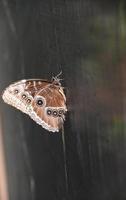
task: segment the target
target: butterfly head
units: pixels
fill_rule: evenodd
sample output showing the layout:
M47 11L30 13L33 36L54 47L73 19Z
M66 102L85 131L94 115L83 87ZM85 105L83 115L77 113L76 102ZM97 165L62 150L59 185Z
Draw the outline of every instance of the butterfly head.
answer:
M53 85L61 87L60 79L61 81L61 79L54 77L52 77L52 83Z
M61 87L61 83L59 82L63 79L59 78L62 73L62 70L59 74L54 77L52 77L52 85L53 83L56 87L57 86Z

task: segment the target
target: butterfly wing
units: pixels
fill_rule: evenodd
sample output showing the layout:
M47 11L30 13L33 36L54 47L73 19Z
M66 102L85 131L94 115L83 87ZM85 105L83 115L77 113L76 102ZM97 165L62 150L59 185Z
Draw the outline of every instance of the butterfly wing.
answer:
M51 84L48 84L48 85L37 92L34 98L34 100L32 104L33 110L34 111L33 118L35 120L37 114L38 120L38 124L40 121L40 124L42 119L43 123L43 126L48 126L44 128L46 128L50 131L59 131L60 128L65 118L66 107L65 102L65 96L61 87L56 86Z
M8 88L6 88L2 96L4 101L9 104L15 107L25 113L29 115L35 122L39 124L44 128L50 131L54 132L58 132L65 118L65 112L67 111L65 102L66 102L65 96L62 87L58 85L56 85L51 82L44 80L39 79L35 79L33 80L22 80L10 85Z

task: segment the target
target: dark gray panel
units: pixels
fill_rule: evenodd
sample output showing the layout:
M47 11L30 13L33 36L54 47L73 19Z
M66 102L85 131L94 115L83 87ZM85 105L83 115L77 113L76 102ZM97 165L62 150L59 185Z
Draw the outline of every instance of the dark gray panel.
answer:
M125 5L124 1L112 1L85 0L81 1L69 0L65 1L51 0L36 1L20 0L14 1L0 0L0 88L1 92L10 82L26 78L45 78L50 79L53 75L63 71L63 83L67 98L68 112L64 127L65 133L68 182L68 192L66 195L62 139L61 134L51 134L34 123L31 119L0 101L1 112L3 117L4 137L6 154L9 188L10 200L26 200L30 199L41 200L61 200L65 199L76 200L105 200L126 199L125 184L126 186L126 178L125 174L126 162L125 112L125 82L126 78L125 61L126 45L125 29L126 31Z

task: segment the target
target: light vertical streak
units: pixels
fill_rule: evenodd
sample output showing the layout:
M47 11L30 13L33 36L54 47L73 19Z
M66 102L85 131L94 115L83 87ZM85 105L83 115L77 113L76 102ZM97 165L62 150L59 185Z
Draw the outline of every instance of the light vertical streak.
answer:
M3 144L3 135L2 124L1 115L0 117L0 200L9 200L8 190L7 183L6 167L5 164L4 147Z
M62 127L62 139L63 151L64 161L64 165L65 179L66 193L66 199L68 195L68 179L67 166L66 153L66 146L65 142L64 129L63 124Z

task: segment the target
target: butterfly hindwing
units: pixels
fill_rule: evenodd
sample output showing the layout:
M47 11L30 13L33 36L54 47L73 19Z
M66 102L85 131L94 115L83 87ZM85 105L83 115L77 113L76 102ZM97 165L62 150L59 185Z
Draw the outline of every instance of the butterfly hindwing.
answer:
M62 88L60 84L55 84L55 83L44 80L38 79L32 79L30 80L22 80L10 85L4 92L2 96L5 102L15 107L25 113L29 115L35 122L39 124L44 128L48 130L53 132L57 131L58 132L65 118L65 112L67 111L65 103L66 99Z
M33 104L32 106L34 111L40 119L41 118L47 125L48 123L49 128L53 130L58 131L58 127L62 124L64 118L64 114L66 110L65 101L64 97L60 91L60 90L61 89L56 86L49 83L48 85L47 85L43 88L39 90L36 94L34 98Z

